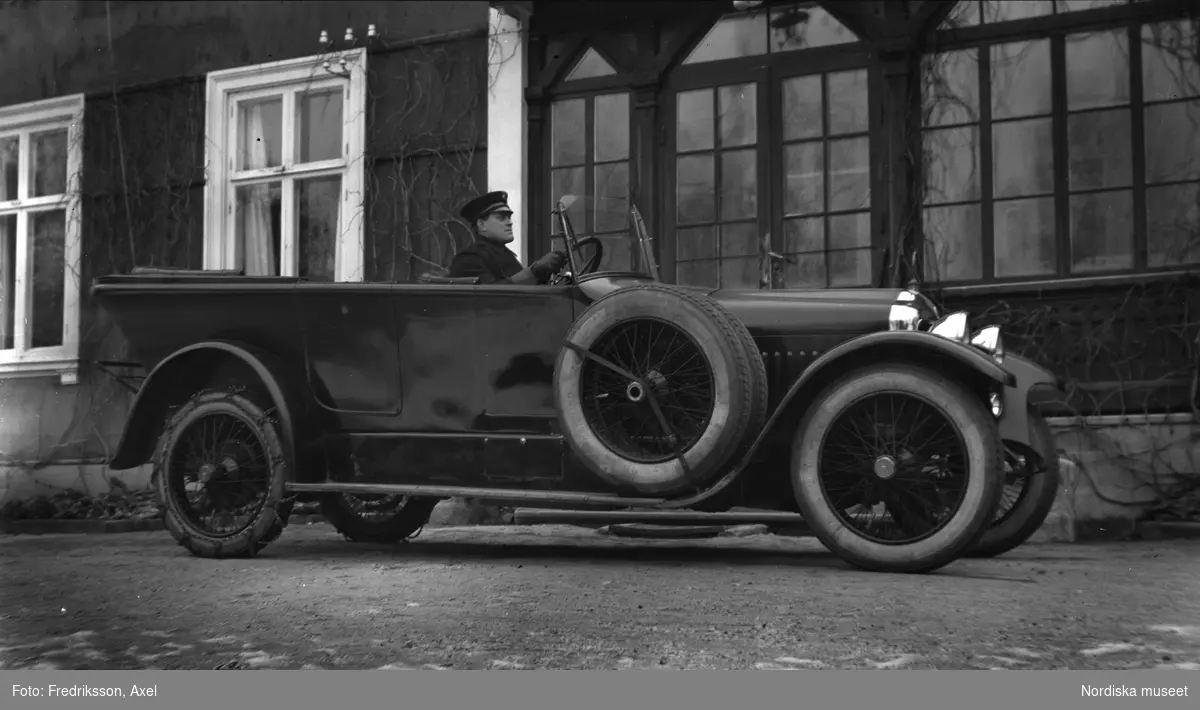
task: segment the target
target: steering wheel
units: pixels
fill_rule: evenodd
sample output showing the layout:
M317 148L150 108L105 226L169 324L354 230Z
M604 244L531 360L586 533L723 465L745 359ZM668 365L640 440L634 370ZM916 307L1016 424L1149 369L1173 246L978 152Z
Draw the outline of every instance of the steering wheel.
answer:
M580 249L585 246L594 245L594 253L584 264L575 276L586 275L597 271L603 257L603 244L596 236L590 236L576 241L576 247ZM569 261L549 281L549 285L557 285L571 278L566 275L566 271L569 267Z

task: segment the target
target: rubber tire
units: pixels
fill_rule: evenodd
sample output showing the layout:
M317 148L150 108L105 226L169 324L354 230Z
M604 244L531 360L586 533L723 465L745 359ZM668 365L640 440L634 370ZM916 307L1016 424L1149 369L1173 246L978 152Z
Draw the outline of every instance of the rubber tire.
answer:
M164 526L178 544L197 557L218 559L256 556L265 547L280 536L286 522L279 512L285 493L284 486L292 467L283 444L284 438L278 424L268 416L269 408L261 404L261 397L249 392L203 391L196 394L172 416L162 436L157 480L158 494L164 505ZM229 537L213 537L191 525L184 514L178 510L175 497L169 488L167 464L179 433L192 421L215 412L227 412L254 424L263 440L271 466L267 498L258 513L244 529Z
M607 482L645 494L665 496L684 491L697 490L722 471L762 427L766 413L766 370L758 351L746 348L752 340L743 323L704 293L665 284L638 284L609 294L595 301L578 317L565 338L589 350L601 335L630 319L652 318L665 320L682 329L699 344L712 366L717 402L707 430L684 455L694 478L687 479L677 458L652 464L633 462L608 449L589 427L580 395L583 358L569 347L561 349L554 369L554 389L559 421L570 449L591 472Z
M972 557L993 557L1006 553L1027 541L1044 523L1057 499L1061 478L1060 464L1053 434L1048 423L1034 407L1030 407L1028 412L1033 443L1045 461L1045 469L1028 479L1026 492L1007 517L989 527L966 555Z
M367 521L347 505L341 493L321 495L319 502L321 513L330 524L349 541L359 543L394 543L411 536L427 523L440 499L419 497L407 499L391 516L378 521Z
M1003 482L996 472L1002 470L1003 450L995 421L982 400L963 386L923 366L894 363L864 368L837 379L812 400L794 435L791 458L791 479L798 506L808 527L826 547L853 565L872 571L900 573L927 573L951 563L979 538L996 513ZM908 545L887 545L869 541L842 522L826 501L817 472L821 448L830 427L848 405L860 398L887 390L899 390L919 395L934 405L957 427L966 444L970 462L966 497L948 524L932 536Z

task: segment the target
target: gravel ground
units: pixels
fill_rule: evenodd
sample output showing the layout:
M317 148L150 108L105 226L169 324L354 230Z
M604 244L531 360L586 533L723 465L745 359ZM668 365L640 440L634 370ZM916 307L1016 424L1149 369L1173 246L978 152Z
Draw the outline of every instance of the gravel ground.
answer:
M994 560L961 560L927 577L858 572L827 552L814 540L763 535L691 541L618 540L586 529L560 526L427 529L416 541L395 547L351 544L322 524L290 528L256 560L211 561L191 557L164 533L0 537L0 668L136 669L287 668L514 668L595 669L644 668L947 668L1084 669L1176 667L1200 670L1200 543L1190 541L1059 545L1033 543Z

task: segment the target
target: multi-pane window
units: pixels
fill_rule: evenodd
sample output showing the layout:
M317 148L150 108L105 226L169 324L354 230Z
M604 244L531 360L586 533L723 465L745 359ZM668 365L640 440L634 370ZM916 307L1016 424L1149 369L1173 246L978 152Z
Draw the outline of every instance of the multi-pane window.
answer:
M862 286L870 284L872 277L869 150L866 69L783 79L782 153L784 177L783 204L783 288Z
M73 96L0 109L0 373L61 374L66 382L76 381L78 349L80 230L80 185L83 96Z
M759 201L757 145L759 141L756 84L744 83L678 93L676 110L677 124L675 170L676 179L675 256L676 282L680 284L733 288L758 288L760 277Z
M1200 83L1193 50L1185 45L1193 30L1186 21L1067 34L953 51L933 56L926 63L923 119L926 173L923 230L926 242L926 277L933 281L962 282L1093 275L1200 262L1194 234L1200 226L1196 203L1200 164L1197 153Z
M239 269L247 275L301 276L314 281L345 281L362 279L362 208L365 52L354 52L345 72L324 69L320 61L310 58L267 67L248 67L210 74L209 146L220 158L208 161L213 170L208 183L211 210L206 220L206 265L210 268Z
M596 236L602 245L604 255L599 270L628 270L637 267L628 234L630 205L630 96L627 91L554 101L551 108L550 163L550 205L567 195L577 198L567 213L578 238Z

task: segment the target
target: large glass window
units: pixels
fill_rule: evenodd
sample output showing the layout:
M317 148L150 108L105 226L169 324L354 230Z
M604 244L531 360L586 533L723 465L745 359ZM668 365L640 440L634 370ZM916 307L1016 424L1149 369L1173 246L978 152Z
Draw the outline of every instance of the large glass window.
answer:
M1043 38L992 44L928 56L924 66L923 139L926 166L923 229L926 242L926 278L944 283L1093 275L1200 262L1195 235L1200 223L1197 207L1200 159L1196 158L1200 131L1200 89L1190 21L1067 34L1060 39Z

